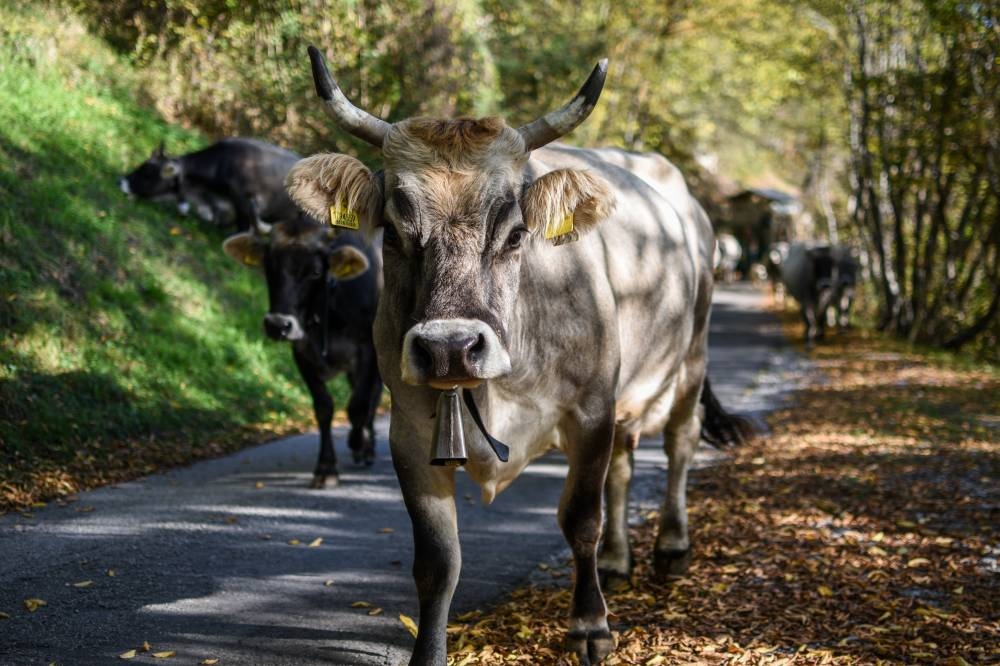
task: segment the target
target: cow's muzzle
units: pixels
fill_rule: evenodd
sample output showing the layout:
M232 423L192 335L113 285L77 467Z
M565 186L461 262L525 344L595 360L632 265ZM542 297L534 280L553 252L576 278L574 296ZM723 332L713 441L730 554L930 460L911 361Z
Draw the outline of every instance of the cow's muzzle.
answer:
M495 331L482 321L470 319L440 319L420 323L409 330L404 338L401 363L402 379L408 383L418 385L428 384L438 388L450 388L455 386L474 387L484 380L499 377L508 373L511 368L510 358Z
M293 316L272 313L268 313L264 319L264 329L266 334L271 338L275 340L281 340L294 341L304 338L304 332L297 318Z

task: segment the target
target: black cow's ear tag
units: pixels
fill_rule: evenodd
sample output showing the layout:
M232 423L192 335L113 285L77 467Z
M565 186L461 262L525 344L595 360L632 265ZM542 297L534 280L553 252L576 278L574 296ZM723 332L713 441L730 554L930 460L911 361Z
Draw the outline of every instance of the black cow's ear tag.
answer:
M331 226L351 229L357 231L360 227L360 219L357 212L347 207L342 205L338 203L330 207L330 222Z
M551 219L547 221L543 230L543 235L544 239L552 241L555 246L574 241L579 237L579 233L574 230L574 215L571 210L570 212L560 219L560 218Z

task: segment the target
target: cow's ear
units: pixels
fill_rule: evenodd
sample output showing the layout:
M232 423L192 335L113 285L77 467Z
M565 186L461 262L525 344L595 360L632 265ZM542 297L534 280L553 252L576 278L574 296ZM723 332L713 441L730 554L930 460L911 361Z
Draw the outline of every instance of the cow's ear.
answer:
M611 187L605 180L586 171L570 169L560 169L541 176L528 187L522 199L522 210L525 223L532 232L541 231L542 235L557 245L576 240L610 215L615 206L615 199Z
M285 184L289 195L297 205L309 215L337 227L361 230L370 235L377 225L381 207L381 191L371 171L355 158L340 154L319 154L299 161L288 174Z
M181 164L176 160L168 160L161 168L161 178L166 179L172 179L180 175L181 171Z
M370 263L366 256L359 250L352 246L342 246L332 250L329 260L329 275L339 281L351 280L361 276L369 269Z
M255 268L263 264L265 247L261 239L249 232L242 232L229 237L223 242L223 249L226 254L238 262L248 267Z

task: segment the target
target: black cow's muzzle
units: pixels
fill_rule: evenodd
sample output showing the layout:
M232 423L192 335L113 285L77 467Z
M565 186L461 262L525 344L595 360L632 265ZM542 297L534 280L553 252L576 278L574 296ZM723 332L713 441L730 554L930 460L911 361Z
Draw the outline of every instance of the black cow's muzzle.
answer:
M297 318L293 316L273 313L268 313L264 319L264 329L267 336L275 340L282 340L293 341L298 340L304 337L304 332Z

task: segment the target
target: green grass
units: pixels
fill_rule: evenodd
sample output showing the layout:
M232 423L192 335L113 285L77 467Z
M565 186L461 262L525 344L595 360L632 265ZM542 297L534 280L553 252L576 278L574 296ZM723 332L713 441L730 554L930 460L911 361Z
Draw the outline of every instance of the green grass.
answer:
M155 204L129 201L118 189L117 177L144 159L162 138L175 153L206 145L206 139L167 124L138 101L136 75L65 10L37 4L29 10L0 9L0 508L218 453L258 441L261 433L288 432L312 421L308 397L296 373L288 347L264 340L259 324L267 302L262 276L236 266L219 249L224 234ZM338 405L343 405L347 387L343 381L334 386Z

